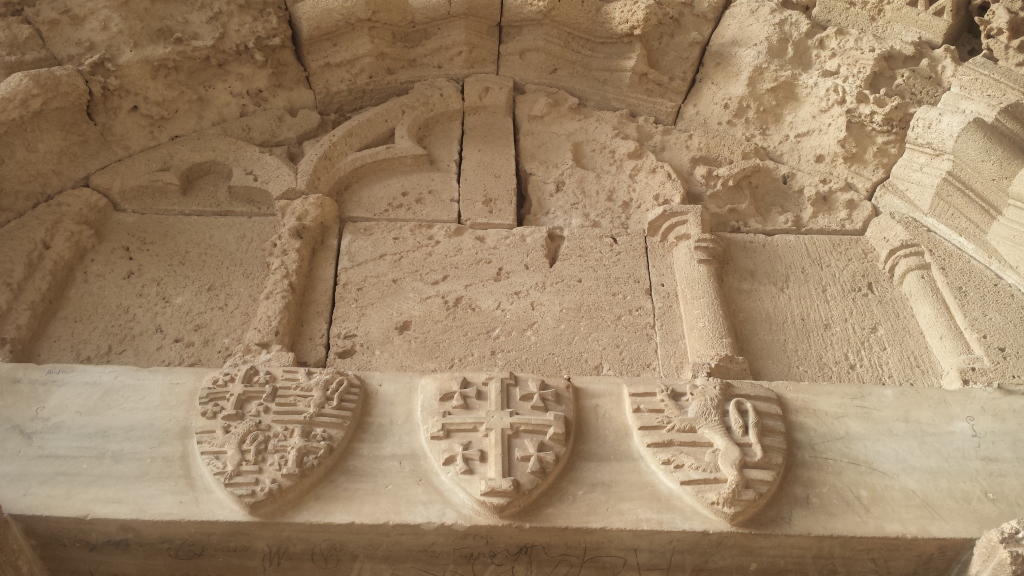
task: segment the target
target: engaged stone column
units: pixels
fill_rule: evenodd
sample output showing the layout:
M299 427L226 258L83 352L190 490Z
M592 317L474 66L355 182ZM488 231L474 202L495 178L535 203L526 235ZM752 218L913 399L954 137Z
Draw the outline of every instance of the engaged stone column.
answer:
M962 316L954 298L948 293L941 278L933 268L927 251L919 244L913 241L901 225L890 217L884 215L874 219L865 234L880 255L880 266L893 280L895 285L903 291L929 345L943 370L943 388L958 388L978 380L986 363L974 348L965 333Z
M691 377L710 376L726 379L750 379L750 372L746 359L740 356L733 329L727 313L721 287L720 264L723 250L719 241L710 231L710 224L702 206L671 206L658 208L649 215L647 236L671 244L679 305L682 316L688 358L691 366Z
M278 202L278 232L269 244L268 273L255 318L249 328L242 348L229 365L252 362L262 365L294 366L297 358L293 347L300 322L304 297L314 252L337 227L339 219L337 205L329 198L319 195L310 195L295 200Z
M996 529L986 532L977 542L967 576L1024 576L1024 520L1018 519L1006 523Z

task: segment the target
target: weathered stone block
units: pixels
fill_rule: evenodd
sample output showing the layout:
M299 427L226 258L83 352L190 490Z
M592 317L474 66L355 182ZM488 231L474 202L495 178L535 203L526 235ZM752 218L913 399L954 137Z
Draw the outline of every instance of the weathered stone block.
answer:
M62 64L76 66L87 79L92 95L89 110L108 142L123 156L265 108L281 108L294 112L301 108L315 108L314 98L292 46L288 14L283 0L218 1L196 5L174 2L141 2L133 0L44 0L25 10L26 16L40 32L46 44Z
M922 43L884 40L867 33L835 27L824 30L799 11L788 9L775 2L741 0L732 4L726 11L707 48L697 80L681 108L677 126L689 128L704 126L763 147L772 160L808 174L804 192L810 205L827 209L835 205L860 215L856 203L867 200L903 152L905 136L914 112L922 105L935 103L948 88L959 63L954 49L948 46L935 50ZM862 232L864 221L855 217L846 228Z
M722 0L671 1L655 2L635 0L561 2L557 1L505 0L502 15L502 40L500 48L499 74L513 78L519 83L543 84L565 90L589 105L603 109L624 109L653 118L662 123L672 123L696 71L704 48L725 5Z
M62 298L51 308L49 321L40 327L23 360L38 363L63 362L94 364L123 364L141 366L197 366L216 367L222 365L240 342L255 315L268 267L264 246L276 230L272 217L200 217L134 214L121 212L113 214L99 232L99 241L73 273Z
M517 224L518 193L516 175L516 151L513 124L513 83L511 79L498 76L477 75L466 78L464 85L464 112L459 200L461 223L476 228L514 228Z
M391 0L288 0L299 51L322 114L351 113L383 102L406 92L417 82L438 77L456 79L475 74L494 74L497 69L498 39L498 22L501 11L501 0L464 0L448 1L430 0L414 2Z
M969 0L917 0L892 2L885 0L819 0L813 4L812 18L824 27L839 27L856 29L894 40L921 39L934 48L947 44L955 44L966 28L970 17L968 9Z
M65 189L84 184L89 174L117 158L87 114L89 92L81 76L71 67L57 67L16 73L0 83L0 226L21 215Z
M393 223L348 223L342 235L329 365L344 369L449 370L513 370L565 374L657 375L658 371L652 311L642 236L631 233L526 227L509 230L474 230L460 225Z
M0 12L0 82L15 72L58 66L57 61L45 46L35 29L21 16L4 17Z

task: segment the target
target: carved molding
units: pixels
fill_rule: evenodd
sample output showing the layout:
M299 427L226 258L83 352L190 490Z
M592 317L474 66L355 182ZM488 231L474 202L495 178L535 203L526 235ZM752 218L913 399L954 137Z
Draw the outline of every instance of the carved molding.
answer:
M750 379L748 362L740 354L732 323L727 311L722 290L720 268L723 256L723 248L717 237L710 232L710 220L704 207L697 205L661 207L651 212L647 232L648 239L668 243L672 246L672 255L677 287L677 293L692 376L712 376L724 378Z
M786 426L781 404L775 392L760 384L703 377L683 384L627 385L627 404L638 444L648 462L666 480L706 512L733 525L740 525L761 509L778 486L787 458Z
M509 516L526 506L552 482L567 461L573 443L575 418L575 397L573 385L567 380L555 381L509 374L470 375L442 374L423 378L420 389L421 408L420 415L426 448L441 475L452 489L475 510L487 516Z
M932 266L931 256L925 248L911 238L905 229L889 215L883 215L873 220L865 235L880 256L879 265L906 297L925 338L943 371L942 387L951 389L984 382L988 364L979 346L972 341L963 315L956 300L939 271Z
M205 468L228 495L250 513L263 513L308 490L325 472L343 451L359 418L363 399L363 382L355 375L333 369L285 368L260 368L251 365L212 374L199 392L195 424L196 446Z

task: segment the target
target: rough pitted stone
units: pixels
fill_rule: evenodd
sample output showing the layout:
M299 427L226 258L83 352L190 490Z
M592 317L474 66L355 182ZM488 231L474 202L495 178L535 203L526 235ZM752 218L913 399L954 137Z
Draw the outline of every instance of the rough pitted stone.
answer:
M315 108L314 99L292 45L289 17L283 0L226 0L197 4L170 2L151 3L132 0L40 0L24 12L60 63L77 67L88 81L92 95L89 110L107 140L123 156L265 108L281 108L294 112L301 108Z
M846 205L868 199L902 153L909 123L918 106L935 103L948 88L959 63L952 46L933 50L923 43L884 40L864 32L834 27L824 30L803 14L772 2L741 0L729 6L710 42L696 81L679 113L678 127L705 126L762 146L772 159L810 175L804 195L824 199L824 204Z
M14 73L0 84L0 226L52 197L60 191L79 185L84 185L89 174L115 160L116 156L87 114L88 90L82 77L71 67L57 67Z
M505 0L502 15L502 42L500 48L499 73L522 83L542 84L566 90L586 103L601 109L624 109L655 118L662 123L672 123L696 71L702 52L726 3L721 0L669 1L633 0L584 0L569 2L550 0Z
M955 43L967 27L970 16L968 9L971 0L930 0L918 1L856 0L819 0L809 4L813 7L812 18L824 27L839 27L856 29L894 40L923 40L933 47Z
M400 0L288 0L300 54L316 96L318 109L323 114L349 114L384 102L407 91L416 83L427 79L443 77L456 79L475 74L494 74L497 68L498 22L502 9L501 0L421 0L413 2Z
M0 82L15 72L58 66L57 61L45 46L35 29L21 16L4 17L0 12Z
M641 236L624 232L524 227L511 230L475 230L461 225L394 223L348 223L343 230L338 269L338 284L328 364L345 370L390 368L409 371L421 365L433 370L508 370L560 374L656 375L658 371L651 301Z

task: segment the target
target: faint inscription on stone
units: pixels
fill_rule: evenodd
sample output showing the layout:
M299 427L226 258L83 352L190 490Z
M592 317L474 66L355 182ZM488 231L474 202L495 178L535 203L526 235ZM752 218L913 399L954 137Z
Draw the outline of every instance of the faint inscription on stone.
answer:
M713 515L734 525L741 523L757 512L776 488L786 460L786 438L784 418L778 398L772 390L760 384L730 381L707 376L680 385L628 386L627 391L631 417L636 436L647 460L673 485Z
M472 375L444 374L424 378L421 387L421 418L428 451L445 479L476 510L488 515L506 516L515 513L539 494L557 474L568 457L572 442L574 418L574 391L570 382L512 375Z
M233 498L249 511L256 512L270 507L287 497L295 495L322 473L342 450L358 417L362 399L362 383L356 376L333 369L277 368L265 369L250 365L218 373L209 378L199 395L195 429L198 450L205 467Z

